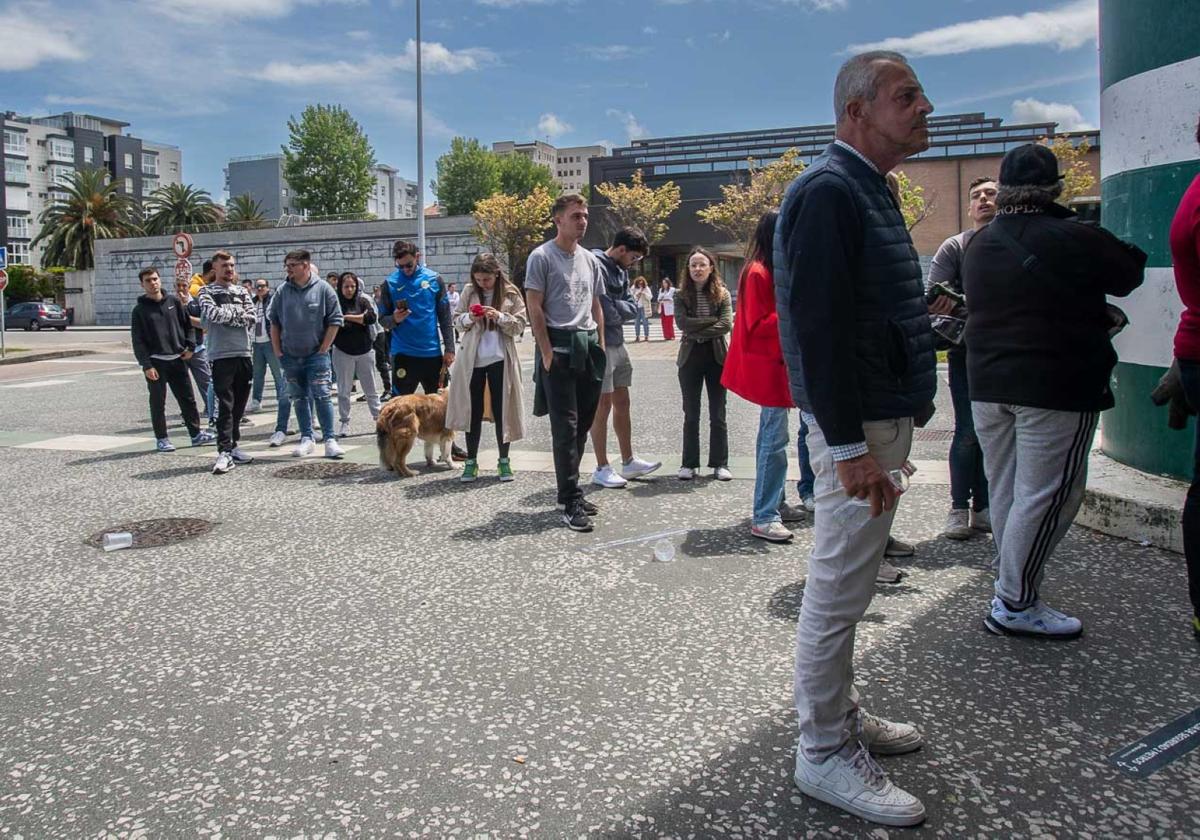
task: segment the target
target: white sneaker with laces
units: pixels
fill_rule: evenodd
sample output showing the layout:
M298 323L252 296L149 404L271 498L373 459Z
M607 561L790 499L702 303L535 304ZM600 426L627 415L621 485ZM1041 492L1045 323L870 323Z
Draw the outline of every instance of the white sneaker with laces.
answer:
M293 448L293 456L298 457L303 457L311 454L315 448L315 441L310 437L302 437L298 444Z
M712 477L716 480L721 481L729 481L733 479L733 476L729 469L725 467L718 467L714 469Z
M232 470L234 466L234 462L230 454L231 453L221 452L216 457L212 470L212 474L225 474Z
M901 827L918 825L925 820L926 812L920 800L892 783L862 745L858 745L853 753L847 757L848 747L819 763L808 760L801 749L797 750L794 775L794 783L804 794L837 807L853 815L877 824Z
M344 451L340 446L335 438L327 438L324 442L324 452L326 458L335 459L340 459L345 455Z
M247 464L253 461L253 457L240 449L240 445L235 447L230 454L233 460L237 464Z
M341 437L349 436L350 432L350 424L348 421L340 424L338 432L338 436Z
M612 489L624 488L628 483L626 479L616 473L610 464L605 464L594 471L592 477L592 483L599 486Z
M696 471L692 468L685 467L681 467L677 474L677 478L682 481L688 481L693 479Z
M661 468L663 462L650 462L639 458L635 456L627 463L623 463L621 469L621 476L627 480L631 480L649 475Z
M801 502L802 507L810 513L815 513L815 500L814 495L810 494L802 497Z
M247 410L252 413L260 411L262 406L260 400L252 400Z
M876 583L891 584L896 584L901 580L903 573L886 559L882 559L880 565L876 579Z
M989 508L984 508L980 510L972 510L970 514L970 528L973 530L988 533L992 533L992 525L990 519L990 512Z
M972 535L969 519L970 514L968 509L950 509L941 536L947 539L959 541L969 539Z
M283 445L286 439L286 434L282 431L275 431L269 439L269 446L272 448L277 448Z
M872 754L893 756L912 752L920 748L923 743L922 735L916 727L910 724L888 721L859 708L858 715L862 740Z
M794 537L793 532L788 529L780 522L773 521L765 524L752 524L751 529L752 536L771 542L780 543L791 541Z
M1039 600L1026 609L1018 611L1010 610L999 597L993 597L990 611L984 620L986 628L995 635L1009 635L1039 637L1066 640L1077 638L1082 634L1083 630L1081 621L1049 607Z

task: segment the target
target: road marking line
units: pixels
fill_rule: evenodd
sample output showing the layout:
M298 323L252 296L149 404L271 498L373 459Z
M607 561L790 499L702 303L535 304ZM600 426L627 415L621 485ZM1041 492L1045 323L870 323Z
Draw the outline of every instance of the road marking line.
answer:
M666 537L689 533L691 529L681 528L652 534L633 537L603 543L592 546L586 550L595 551L602 549L617 547L628 544L641 543Z
M73 384L75 380L42 380L38 381L27 382L0 386L0 388L15 389L23 389L45 387L68 384Z
M73 358L65 358L44 360L46 363L71 365L76 364L105 365L118 365L123 366L136 365L140 366L138 362L134 361L104 360L89 360Z
M120 448L136 444L152 444L154 438L77 434L63 436L43 441L18 445L16 448L50 450L102 451Z

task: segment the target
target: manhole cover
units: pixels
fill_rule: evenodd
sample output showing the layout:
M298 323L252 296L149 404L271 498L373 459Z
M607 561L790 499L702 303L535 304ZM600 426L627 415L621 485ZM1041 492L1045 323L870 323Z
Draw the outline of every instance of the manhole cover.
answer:
M137 548L167 546L202 536L212 530L216 523L207 520L195 518L162 518L123 523L111 526L88 537L85 541L87 545L98 548L102 547L105 534L125 532L132 534L132 547Z
M299 480L318 480L342 477L356 474L363 469L361 465L341 462L315 462L294 465L277 470L274 474L276 478Z
M954 435L954 431L945 429L916 429L914 432L914 439L918 441L951 441Z

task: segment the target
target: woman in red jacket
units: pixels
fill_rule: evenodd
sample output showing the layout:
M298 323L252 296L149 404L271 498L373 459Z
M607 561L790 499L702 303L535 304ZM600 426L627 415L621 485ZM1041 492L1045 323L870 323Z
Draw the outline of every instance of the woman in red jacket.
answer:
M794 534L783 525L783 521L797 521L803 517L799 511L790 508L783 502L784 486L787 477L788 409L793 406L780 342L772 270L773 239L777 213L769 210L759 221L751 246L749 259L740 277L733 333L722 376L722 385L748 401L761 406L756 448L756 474L751 532L753 536L773 542L788 542Z

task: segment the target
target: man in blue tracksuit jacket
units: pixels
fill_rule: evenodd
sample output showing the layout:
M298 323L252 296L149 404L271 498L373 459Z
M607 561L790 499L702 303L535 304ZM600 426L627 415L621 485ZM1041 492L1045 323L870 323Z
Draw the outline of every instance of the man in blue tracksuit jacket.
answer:
M416 245L398 240L392 249L396 268L382 286L379 305L381 326L391 331L393 395L414 394L419 385L427 395L436 393L443 368L448 370L454 360L454 338L448 297L445 286L438 274L419 264Z

